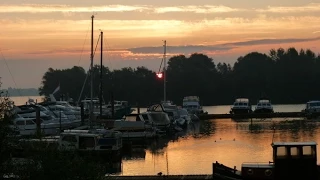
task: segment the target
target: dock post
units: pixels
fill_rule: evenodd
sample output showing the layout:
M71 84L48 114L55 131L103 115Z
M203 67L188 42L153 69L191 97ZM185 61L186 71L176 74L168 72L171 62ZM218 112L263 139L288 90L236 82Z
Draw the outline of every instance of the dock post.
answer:
M138 102L137 105L137 113L140 114L140 107Z
M40 108L38 107L36 107L36 128L37 126L36 131L36 136L39 138L41 138L41 129L40 114Z
M82 102L80 105L81 121L81 125L84 125L84 106Z

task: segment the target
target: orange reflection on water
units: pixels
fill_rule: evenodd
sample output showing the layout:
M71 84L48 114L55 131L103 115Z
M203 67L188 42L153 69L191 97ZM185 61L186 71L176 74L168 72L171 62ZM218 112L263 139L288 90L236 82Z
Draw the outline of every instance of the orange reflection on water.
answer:
M212 163L216 161L231 167L235 166L240 170L242 162L262 162L267 163L272 160L272 150L271 146L272 140L277 141L317 141L320 133L318 128L320 123L316 122L311 122L303 120L296 120L270 119L260 120L254 119L251 124L250 120L235 121L230 119L218 119L214 120L202 121L189 127L189 131L181 136L173 138L175 140L166 140L162 139L158 142L159 148L153 147L153 150L147 149L145 159L123 161L123 175L154 175L161 171L164 174L208 174L212 173ZM275 126L277 130L274 132L273 127Z

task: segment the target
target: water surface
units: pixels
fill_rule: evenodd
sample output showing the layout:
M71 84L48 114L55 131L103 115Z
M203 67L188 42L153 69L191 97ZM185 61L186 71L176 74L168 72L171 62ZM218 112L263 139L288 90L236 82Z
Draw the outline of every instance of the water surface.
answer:
M235 166L240 170L242 162L267 162L272 161L272 156L271 141L320 141L320 121L315 120L309 121L299 118L275 118L273 119L233 120L231 119L219 119L196 122L189 126L187 130L168 138L162 138L149 144L146 148L135 149L132 153L123 158L119 175L154 175L161 171L164 174L208 174L212 173L212 163L217 161L231 167ZM304 104L296 105L274 105L275 112L295 112L300 111L304 108ZM224 114L229 112L231 106L208 106L203 109L213 114ZM28 99L28 97L13 97L16 104L24 104ZM40 102L42 97L30 97ZM145 111L145 108L140 108L141 112Z

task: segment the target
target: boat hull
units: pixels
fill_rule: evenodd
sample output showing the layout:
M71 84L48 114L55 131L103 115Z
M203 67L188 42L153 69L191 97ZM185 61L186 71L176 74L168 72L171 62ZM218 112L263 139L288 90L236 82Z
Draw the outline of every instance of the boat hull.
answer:
M248 114L252 112L252 110L251 109L247 109L243 108L243 109L238 108L240 109L234 108L232 108L230 112L230 114Z
M255 109L254 113L274 113L273 109L267 108L262 108L258 109Z

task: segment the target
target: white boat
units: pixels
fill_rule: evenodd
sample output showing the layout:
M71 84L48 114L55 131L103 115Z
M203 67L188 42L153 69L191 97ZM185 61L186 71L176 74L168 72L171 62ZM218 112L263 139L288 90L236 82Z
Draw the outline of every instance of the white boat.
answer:
M318 100L311 100L313 101L308 101L306 104L305 110L303 110L307 113L319 113L320 111L320 101Z
M171 123L170 119L167 113L165 112L162 111L164 110L157 109L158 106L151 106L155 108L151 111L147 111L139 114L138 116L138 120L143 121L150 127L155 127L162 130L166 130L170 127Z
M74 109L66 107L67 106L57 105L50 105L46 107L48 108L48 109L58 116L59 119L60 117L60 115L64 116L65 115L70 123L71 125L71 127L79 127L81 124L81 113L79 111L75 111Z
M60 137L58 141L58 146L60 150L73 150L84 151L101 152L105 152L109 153L113 151L117 151L121 150L122 146L122 134L119 132L110 130L100 129L102 130L97 129L99 130L66 130L60 134Z
M270 100L266 98L263 98L259 99L259 100L255 108L254 113L272 113L274 112L273 107Z
M161 102L161 104L156 104L149 107L147 111L153 111L162 112L160 111L167 113L171 122L172 125L177 125L183 128L187 126L191 121L191 117L187 110L183 108L179 107L175 105L170 101L165 101L167 102Z
M16 115L14 120L13 121L13 125L10 127L12 128L20 135L25 136L36 135L37 133L37 129L36 118L24 118L18 115ZM59 131L60 125L61 124L52 122L50 123L44 123L40 118L40 128L41 134L46 135L54 135L58 133Z
M186 127L191 121L191 116L188 111L184 108L179 107L171 102L172 101L166 101L161 103L164 112L168 113L169 117L173 123L181 127Z
M320 101L318 100L311 100L313 101L308 101L306 104L306 106L304 110L302 111L305 112L308 119L317 118L320 114Z
M251 113L252 111L251 104L250 106L249 99L245 98L239 98L237 99L236 99L232 107L231 106L230 114L244 114Z
M67 117L63 112L57 112L51 111L45 107L42 106L37 104L38 105L29 105L15 106L14 109L15 114L15 118L19 118L36 119L37 117L36 111L38 107L40 111L39 113L39 117L43 125L44 124L58 124L56 128L62 129L60 130L68 129L79 126L80 125L80 121L76 123L75 121L70 121Z
M145 121L134 121L126 119L122 119L118 120L114 120L113 130L118 131L122 133L122 138L131 140L134 139L140 139L155 138L157 135L155 129L146 125Z
M200 104L200 101L198 96L187 96L183 98L183 103L182 107L186 109L189 113L198 115L203 114L207 114L207 112L205 112Z
M49 95L50 99L49 97L50 101L48 102L44 102L39 104L53 103L51 104L61 105L66 107L75 111L80 111L80 107L73 106L67 101L59 101L55 99L54 94L55 93Z

